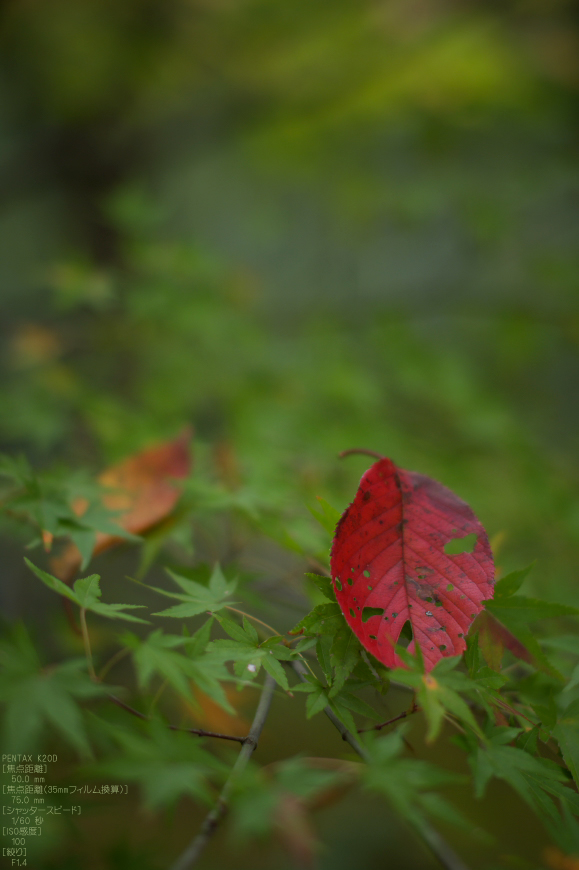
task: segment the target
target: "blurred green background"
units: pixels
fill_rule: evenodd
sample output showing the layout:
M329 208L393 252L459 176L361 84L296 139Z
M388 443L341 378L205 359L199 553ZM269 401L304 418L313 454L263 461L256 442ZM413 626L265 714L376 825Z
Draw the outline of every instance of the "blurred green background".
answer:
M250 517L265 511L259 530L208 523L196 552L225 560L233 539L237 561L260 578L289 628L300 608L302 553L320 550L320 538L306 507L320 494L341 510L352 498L366 459L336 460L338 451L360 445L390 456L400 465L438 478L470 503L487 528L503 571L538 561L528 588L546 597L578 605L579 261L579 15L571 0L429 0L46 0L7 0L2 7L0 41L0 274L1 313L0 450L25 453L38 468L61 465L93 471L193 424L198 494L217 481ZM355 803L326 817L327 867L381 868L394 821ZM6 572L0 593L6 616L44 622L29 602L15 527L4 521ZM108 576L125 575L130 556L120 553L107 561ZM296 559L263 539L264 530L291 540ZM368 821L361 837L342 838L353 814ZM282 867L280 855L260 864L252 852L247 866ZM397 868L427 865L410 855L396 858ZM217 848L207 867L229 866ZM121 855L114 867L146 866ZM315 720L316 740L326 739L327 729ZM174 543L190 546L190 530ZM271 756L284 752L281 737Z

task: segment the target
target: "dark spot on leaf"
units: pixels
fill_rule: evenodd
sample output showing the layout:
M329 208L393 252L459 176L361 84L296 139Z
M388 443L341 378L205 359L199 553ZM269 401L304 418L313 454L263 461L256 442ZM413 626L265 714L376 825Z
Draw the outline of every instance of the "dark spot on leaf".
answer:
M367 501L370 499L371 495L370 491L366 491L363 496L363 500L366 501Z
M384 608L370 607L364 607L362 613L362 620L365 624L371 617L376 616L381 616L384 612Z
M403 626L398 640L398 644L406 648L413 639L413 632L411 623L408 619Z
M473 533L461 538L454 538L447 542L444 547L444 552L448 555L457 555L463 553L472 553L475 547L477 540L477 534Z
M462 638L464 636L463 633L459 633L458 636L458 637Z

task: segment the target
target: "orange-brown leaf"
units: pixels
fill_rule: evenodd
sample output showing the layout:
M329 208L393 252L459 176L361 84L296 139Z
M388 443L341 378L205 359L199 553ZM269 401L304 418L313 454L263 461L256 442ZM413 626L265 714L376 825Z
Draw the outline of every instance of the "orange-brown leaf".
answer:
M470 630L470 635L479 632L479 641L482 653L488 665L495 670L500 671L502 658L505 647L515 656L534 665L534 658L527 649L498 619L487 610L483 610L477 617Z
M180 495L180 489L176 482L189 474L191 462L190 451L191 430L187 429L175 439L154 446L138 453L107 469L99 476L98 481L105 489L102 502L108 510L121 512L114 519L123 529L134 534L141 534L164 519L173 509ZM51 563L51 567L56 576L67 582L74 576L81 564L81 556L76 546L71 543ZM97 555L110 547L122 542L124 538L98 531L93 555ZM80 518L88 508L88 501L78 498L72 507Z
M203 729L243 737L247 735L250 726L248 721L240 714L232 715L225 710L204 692L193 683L192 686L197 704L194 706L185 702L185 707L194 719L194 726ZM253 698L253 692L239 691L233 686L224 686L225 693L228 701L237 711L240 705L246 701L248 696Z

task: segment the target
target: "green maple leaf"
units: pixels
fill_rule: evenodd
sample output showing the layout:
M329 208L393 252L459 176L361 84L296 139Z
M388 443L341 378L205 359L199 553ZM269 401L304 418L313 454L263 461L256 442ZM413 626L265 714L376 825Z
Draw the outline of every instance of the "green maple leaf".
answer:
M337 603L319 604L297 624L290 632L290 634L298 634L302 633L310 635L320 634L323 635L335 635L346 624L339 605Z
M261 642L255 629L248 620L244 618L243 627L219 613L216 617L225 631L229 634L230 638L213 641L209 644L208 651L223 661L232 661L236 663L236 673L240 676L256 676L262 666L286 692L290 689L284 669L280 664L280 660L290 660L294 658L295 653L282 644L283 638L278 635Z
M483 740L484 737L467 703L459 693L471 694L476 691L476 684L465 675L454 670L460 662L461 656L442 658L429 674L422 673L422 663L419 657L414 658L406 653L406 657L414 666L408 669L396 669L392 671L391 677L415 689L417 702L424 712L428 723L427 742L433 742L439 734L444 718L449 714L468 726Z
M449 772L419 759L401 757L404 747L403 736L406 728L402 727L386 736L376 738L371 734L367 736L366 744L370 757L369 764L362 769L363 781L367 788L382 793L393 807L400 812L403 817L410 819L420 826L426 815L433 815L472 831L472 825L459 811L433 790L446 785L463 782L467 778Z
M148 622L123 611L141 608L145 605L117 604L109 604L101 602L100 576L95 574L76 580L72 589L56 577L43 571L25 558L25 562L37 577L49 588L72 601L81 608L112 619L120 619L133 622L146 623Z
M579 816L579 795L565 784L568 782L565 770L550 760L534 756L520 747L508 745L521 730L510 728L493 728L484 747L479 746L468 758L474 774L475 792L479 797L483 795L489 780L494 776L507 782L534 811L543 822L551 835L559 842L564 842L560 811L553 798L561 802L564 812Z
M182 589L182 593L170 592L154 587L157 592L166 596L180 600L182 603L155 614L156 615L185 619L206 612L216 612L228 606L236 603L229 598L236 588L237 581L227 581L218 565L216 565L207 586L182 576L172 570L168 572L177 585Z

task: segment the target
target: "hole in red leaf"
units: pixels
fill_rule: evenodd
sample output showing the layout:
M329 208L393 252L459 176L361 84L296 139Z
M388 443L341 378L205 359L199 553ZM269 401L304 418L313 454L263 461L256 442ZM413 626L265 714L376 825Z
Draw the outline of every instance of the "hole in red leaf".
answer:
M377 640L377 636L375 635L369 635L370 639Z
M356 615L353 609L351 607L349 610L351 617L353 617L353 619Z
M353 585L353 578L348 576L347 581L350 586Z
M341 578L336 577L334 581L335 583L335 585L338 590L338 591L342 591L342 585L340 579Z
M401 631L399 638L397 642L401 647L407 648L409 644L413 639L413 632L411 623L408 619L404 624Z
M371 577L370 571L366 570L363 573L364 577L369 578Z
M439 648L440 651L442 652L446 650L447 649L446 645L440 645Z
M376 616L381 616L384 612L384 608L368 607L364 607L362 613L362 620L365 624L371 617Z
M475 547L477 540L477 534L473 533L461 538L454 538L447 542L444 547L444 552L448 555L457 555L463 553L472 553Z

